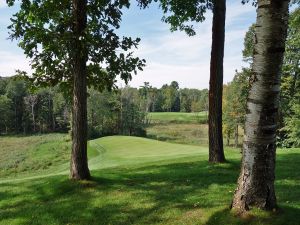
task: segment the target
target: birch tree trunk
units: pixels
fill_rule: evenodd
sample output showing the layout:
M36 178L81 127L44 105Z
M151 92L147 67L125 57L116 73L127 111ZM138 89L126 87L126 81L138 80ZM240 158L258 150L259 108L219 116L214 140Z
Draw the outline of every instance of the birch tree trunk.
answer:
M74 34L76 39L74 47L74 67L73 104L72 127L72 151L71 155L70 176L71 179L81 180L86 179L90 179L90 174L88 166L87 153L87 79L87 72L86 63L87 61L86 50L83 43L84 36L84 32L86 27L87 19L87 11L86 13L87 1L85 0L73 0L74 20Z
M223 63L224 53L225 31L226 5L226 0L215 0L213 8L213 16L212 39L211 61L210 68L210 73L209 96L209 162L217 163L225 161L223 146L222 127L222 100L223 78Z
M283 59L288 22L288 8L289 0L258 0L257 18L255 32L253 71L252 77L250 81L251 86L247 103L247 112L245 126L245 134L243 146L243 151L241 171L238 181L238 186L235 192L232 204L232 208L239 212L243 212L252 208L250 207L256 207L267 210L271 210L277 207L274 185L275 175L276 141L276 135L279 100L281 70Z

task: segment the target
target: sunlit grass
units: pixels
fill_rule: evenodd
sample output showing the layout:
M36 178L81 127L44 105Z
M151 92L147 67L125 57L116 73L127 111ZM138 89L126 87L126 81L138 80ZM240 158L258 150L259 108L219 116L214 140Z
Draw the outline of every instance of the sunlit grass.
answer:
M208 116L207 112L188 113L180 112L153 112L148 114L148 118L150 121L150 123L206 123L207 121Z
M239 150L233 149L226 149L226 156L229 162L225 164L216 165L207 163L208 151L206 147L173 144L133 137L114 136L95 140L89 143L90 166L93 177L92 181L78 182L70 181L67 175L68 171L62 175L56 175L34 179L13 181L14 175L10 176L11 182L0 182L0 224L113 224L134 224L138 225L147 224L181 225L204 224L253 224L280 225L284 224L297 225L300 219L300 174L298 168L300 161L300 149L284 150L278 150L276 177L276 189L280 211L267 213L255 210L243 218L236 217L229 209L239 170L240 156ZM30 175L34 176L37 172L41 173L45 170L33 170ZM67 140L63 136L57 142L63 142ZM49 154L49 160L57 157ZM51 171L55 174L55 168Z

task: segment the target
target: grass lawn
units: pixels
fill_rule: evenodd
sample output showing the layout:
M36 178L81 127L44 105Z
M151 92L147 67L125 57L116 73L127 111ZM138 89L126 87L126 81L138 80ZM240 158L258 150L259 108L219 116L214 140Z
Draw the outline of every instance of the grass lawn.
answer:
M221 165L214 165L207 162L207 148L188 145L166 143L142 138L115 136L94 140L89 143L89 162L92 172L93 180L88 182L76 182L68 180L67 174L68 152L63 146L70 143L65 135L57 135L57 146L48 148L46 142L42 149L49 159L55 162L51 168L46 169L39 167L34 170L19 173L26 174L25 178L17 179L12 168L7 166L6 178L0 181L0 224L6 225L15 224L113 224L134 224L138 225L147 224L181 225L202 224L212 225L221 224L253 224L280 225L284 224L297 225L300 220L300 173L298 167L300 163L300 149L284 150L278 150L276 178L276 189L280 211L268 213L255 210L244 218L239 218L229 212L229 207L239 170L240 154L237 149L226 149L226 155L229 162ZM21 137L17 138L19 143L31 142L31 147L23 148L25 159L19 163L19 167L25 161L30 168L37 161L25 158L30 154L38 154L38 150L41 143L39 137L35 140L30 141ZM1 155L8 147L18 153L18 148L1 145L10 141L5 137L0 137ZM49 176L41 176L34 179L29 177L44 173ZM56 161L60 156L56 153L60 151L65 158ZM43 134L43 138L54 139ZM14 157L14 153L6 158ZM0 166L4 167L2 159Z
M153 112L148 114L148 117L150 121L150 123L206 123L208 119L208 115L207 112L190 113L176 112Z

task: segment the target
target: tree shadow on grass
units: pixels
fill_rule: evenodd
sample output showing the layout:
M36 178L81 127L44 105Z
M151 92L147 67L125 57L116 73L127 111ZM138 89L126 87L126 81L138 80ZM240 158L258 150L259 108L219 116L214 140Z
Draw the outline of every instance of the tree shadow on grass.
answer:
M237 225L244 224L248 224L283 225L281 224L290 225L296 225L300 224L300 174L299 170L300 160L300 152L296 153L280 152L282 153L277 155L276 174L275 186L277 199L278 204L279 208L277 212L262 212L257 209L242 217L244 218L239 217L231 212L229 208L220 210L214 213L206 224L208 225L223 224Z
M145 167L104 169L93 172L93 180L88 182L78 182L70 181L64 176L51 177L24 182L0 184L0 224L26 224L130 224L234 224L245 224L243 220L235 217L223 208L228 208L233 194L239 170L239 161L233 161L219 165L210 164L204 161L195 162L176 163L164 165L154 165ZM284 205L284 214L277 216L283 221L290 216L296 217L300 210ZM299 195L300 190L298 186L291 186L289 191L297 193L288 197L292 198ZM277 188L280 196L284 194L282 190L287 188L285 183L279 183ZM279 158L278 168L283 167L289 155ZM204 213L211 210L210 217ZM279 173L279 180L283 178ZM294 205L299 205L299 200ZM266 218L266 224L270 221ZM296 173L296 170L290 172ZM260 221L265 222L262 218Z
M230 189L236 178L235 170L238 166L237 162L220 165L214 165L203 162L189 162L128 169L124 168L95 171L93 180L89 182L77 182L66 180L65 176L59 176L23 182L1 184L0 191L0 196L4 198L0 202L0 217L3 222L12 219L18 219L25 224L104 224L153 224L165 220L165 214L170 210L183 211L195 208L195 204L199 207L207 208L221 203L209 198L207 190Z
M280 205L280 209L276 212L264 212L255 208L254 212L251 211L242 216L236 214L232 212L229 208L217 211L211 216L205 225L227 224L230 225L255 225L259 224L266 225L298 225L300 217L300 210L299 208L284 206L286 205Z

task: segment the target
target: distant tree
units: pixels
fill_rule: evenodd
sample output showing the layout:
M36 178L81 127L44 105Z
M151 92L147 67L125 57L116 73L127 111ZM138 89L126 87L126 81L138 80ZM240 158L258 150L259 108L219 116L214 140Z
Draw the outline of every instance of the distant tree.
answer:
M180 100L181 106L180 111L185 112L191 112L192 110L191 108L192 104L192 100L189 96L188 93L188 89L182 89L184 90L180 90L180 98L181 96Z
M156 95L155 102L154 100L153 106L154 110L152 111L156 112L160 112L164 111L164 104L165 98L161 89L159 89L158 91L157 89Z
M239 126L244 124L245 120L246 110L246 103L249 90L249 79L251 74L251 70L247 68L243 68L239 73L237 70L235 75L232 82L231 82L226 86L224 86L223 104L223 116L224 114L223 123L223 130L227 137L227 144L232 133L234 133L235 147L238 147L238 132Z
M288 12L289 0L269 0L271 1L257 0L257 19L255 29L255 34L256 40L254 46L253 65L252 74L250 80L250 90L247 102L247 112L245 126L245 132L241 170L238 182L238 186L235 192L232 204L232 208L240 212L249 210L253 207L257 207L262 209L271 210L277 207L274 185L275 174L276 140L276 125L278 113L281 69L285 47L285 42L288 24Z
M38 96L34 94L31 94L27 96L24 99L25 105L28 107L32 117L33 126L33 130L35 133L36 129L36 115L35 110L36 112L35 106L37 105L38 101Z
M115 31L119 28L122 14L121 9L129 6L129 1L90 1L84 0L58 1L47 0L43 1L22 1L19 12L13 15L11 27L11 38L20 40L19 45L23 48L24 52L31 60L31 64L34 71L30 79L34 84L52 86L59 84L64 87L69 93L73 92L72 125L72 147L70 171L70 179L90 179L87 158L87 86L93 86L100 90L113 88L116 76L119 75L126 82L131 79L131 72L135 73L144 66L144 61L132 56L132 52L126 53L133 47L137 47L139 39L134 40L127 37L119 38ZM13 4L15 0L8 0L9 5Z
M11 106L12 106L12 102L8 97L4 95L0 95L0 135L3 130L2 128L6 128L4 130L7 135L8 131L8 130L10 126L11 120L13 117L13 112Z
M7 97L11 99L13 103L14 119L14 132L19 133L23 131L24 131L25 127L24 123L23 125L24 119L24 113L25 109L24 104L24 98L27 94L27 89L25 81L20 79L15 79L15 77L10 79L8 84L7 85L6 89Z
M6 93L6 87L9 81L9 78L1 77L0 75L0 95L5 95Z
M109 135L113 135L117 134L122 135L126 135L145 136L146 133L145 128L145 123L146 113L143 107L142 111L139 107L139 91L135 88L131 88L127 86L126 87L112 92L106 90L102 92L93 89L89 89L88 106L88 112L89 138L96 138Z
M123 118L122 126L123 124L122 133L124 135L144 136L146 135L145 126L145 120L147 111L143 110L144 109L140 110L138 106L137 92L134 88L126 87L120 91L122 91L121 99L122 109L122 120Z
M153 102L153 96L151 92L152 88L149 83L150 82L144 82L144 85L140 87L139 91L141 99L141 104L144 106L142 106L146 112L150 111L151 110L150 108Z

